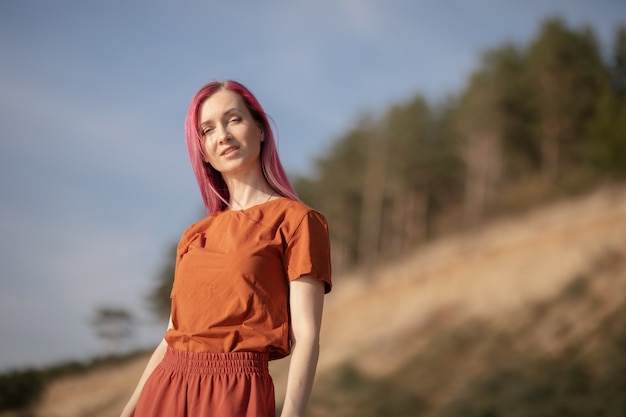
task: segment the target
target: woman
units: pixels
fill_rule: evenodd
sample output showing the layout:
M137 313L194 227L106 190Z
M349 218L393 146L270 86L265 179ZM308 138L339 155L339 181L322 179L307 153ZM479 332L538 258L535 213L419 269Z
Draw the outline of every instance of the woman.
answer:
M266 366L268 361L292 354L282 417L302 416L311 391L319 350L319 335L324 294L331 290L329 238L326 221L322 215L299 202L280 163L268 118L254 96L242 85L234 81L216 82L205 85L192 99L186 122L186 140L192 166L208 213L207 217L186 229L178 245L170 321L163 340L155 350L122 416L166 416L275 417L274 387Z

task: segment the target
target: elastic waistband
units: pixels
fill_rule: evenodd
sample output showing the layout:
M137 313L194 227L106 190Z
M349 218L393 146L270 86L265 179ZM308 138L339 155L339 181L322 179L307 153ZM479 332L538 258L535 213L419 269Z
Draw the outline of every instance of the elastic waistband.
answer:
M265 375L269 375L268 365L269 353L253 352L241 352L221 353L199 352L181 351L168 346L167 350L161 365L171 370L187 373L196 374L235 374L248 373Z

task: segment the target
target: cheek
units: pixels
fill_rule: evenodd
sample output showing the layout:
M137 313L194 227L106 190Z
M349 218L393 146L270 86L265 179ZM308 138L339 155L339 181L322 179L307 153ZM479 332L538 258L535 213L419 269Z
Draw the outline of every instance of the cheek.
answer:
M211 148L210 148L208 140L204 139L201 142L201 144L202 158L204 162L211 163Z

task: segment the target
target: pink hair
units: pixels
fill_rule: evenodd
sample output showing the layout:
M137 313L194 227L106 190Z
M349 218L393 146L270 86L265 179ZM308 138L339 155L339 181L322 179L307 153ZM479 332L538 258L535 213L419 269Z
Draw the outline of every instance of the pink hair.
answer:
M220 172L215 169L203 160L202 139L199 124L199 110L205 100L218 91L225 89L240 95L255 121L259 123L264 134L260 156L263 175L275 192L283 196L295 200L299 200L291 185L279 159L274 137L268 118L261 105L250 91L243 85L235 81L228 80L223 82L213 81L201 88L193 97L188 111L185 124L186 142L192 168L197 180L204 203L209 214L224 210L228 207L229 191Z

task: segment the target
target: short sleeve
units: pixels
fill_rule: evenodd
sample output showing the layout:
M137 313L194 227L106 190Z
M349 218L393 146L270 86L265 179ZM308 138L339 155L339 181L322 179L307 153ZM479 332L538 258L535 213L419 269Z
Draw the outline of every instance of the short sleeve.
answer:
M321 213L314 211L308 211L294 231L287 243L284 259L285 268L289 281L293 281L304 275L311 275L316 278L325 282L325 293L330 292L332 287L331 274L330 245L327 221Z

